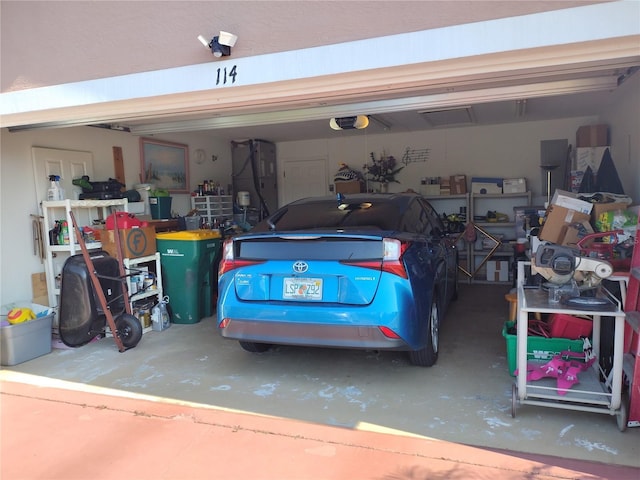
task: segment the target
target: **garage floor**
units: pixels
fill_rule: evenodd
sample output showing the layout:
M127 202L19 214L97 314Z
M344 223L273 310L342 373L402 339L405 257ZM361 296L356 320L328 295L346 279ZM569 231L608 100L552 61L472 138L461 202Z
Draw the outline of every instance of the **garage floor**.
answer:
M441 350L438 364L430 369L410 366L404 353L279 347L260 355L246 353L236 342L221 339L216 331L214 317L193 325L172 325L167 331L146 333L137 347L124 353L118 352L113 341L107 338L76 349L56 349L50 354L4 370L157 397L353 429L376 429L400 435L417 435L445 441L491 449L505 449L528 454L539 454L625 466L640 467L640 427L619 432L614 416L529 406L519 406L516 419L511 417L511 389L514 379L508 374L505 341L500 332L509 310L503 296L509 289L504 286L482 285L461 285L460 300L452 305L441 331Z

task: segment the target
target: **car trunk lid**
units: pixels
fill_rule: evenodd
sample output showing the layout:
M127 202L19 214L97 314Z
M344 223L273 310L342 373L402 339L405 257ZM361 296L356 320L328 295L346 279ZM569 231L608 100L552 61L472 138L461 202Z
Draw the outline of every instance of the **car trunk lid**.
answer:
M287 234L280 233L241 237L234 241L234 259L245 265L234 273L235 289L238 298L247 301L309 302L360 305L366 305L373 301L381 278L385 246L383 237L375 235L313 234Z

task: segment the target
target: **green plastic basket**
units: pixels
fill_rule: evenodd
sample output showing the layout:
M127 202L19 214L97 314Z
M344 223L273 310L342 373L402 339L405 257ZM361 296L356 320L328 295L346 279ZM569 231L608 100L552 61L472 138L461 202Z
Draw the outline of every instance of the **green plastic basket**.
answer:
M582 353L584 344L582 340L573 340L562 338L548 338L537 336L529 336L527 342L527 360L549 360L555 355L559 354L563 351L569 351ZM506 341L509 373L514 377L517 366L517 335L508 333L516 322L506 321L503 327L502 333Z

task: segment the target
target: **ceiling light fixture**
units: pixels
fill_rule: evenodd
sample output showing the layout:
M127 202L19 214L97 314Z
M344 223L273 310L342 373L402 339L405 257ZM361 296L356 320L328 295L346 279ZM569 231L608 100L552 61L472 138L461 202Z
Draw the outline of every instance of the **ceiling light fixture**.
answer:
M334 130L361 129L366 128L369 124L369 118L364 115L357 115L359 116L337 117L331 119L329 123L330 127Z
M219 35L215 36L209 42L204 36L200 35L196 38L206 47L209 48L215 57L230 56L231 52L231 47L235 46L238 38L237 36L231 33L220 30Z

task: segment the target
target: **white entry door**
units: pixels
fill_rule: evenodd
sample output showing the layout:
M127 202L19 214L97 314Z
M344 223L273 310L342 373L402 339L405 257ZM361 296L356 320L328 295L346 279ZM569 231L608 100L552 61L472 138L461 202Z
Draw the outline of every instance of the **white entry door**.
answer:
M309 160L283 160L283 205L304 197L321 196L328 195L327 163L326 159L313 159Z
M40 206L42 200L46 200L47 196L47 192L50 184L49 175L57 175L61 177L60 184L65 193L65 198L72 199L78 199L78 194L81 193L81 188L73 185L72 180L86 175L91 178L93 174L93 156L92 152L66 150L37 147L33 147L32 152L35 180L37 205Z

